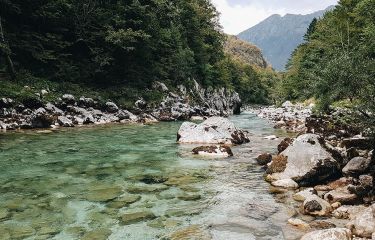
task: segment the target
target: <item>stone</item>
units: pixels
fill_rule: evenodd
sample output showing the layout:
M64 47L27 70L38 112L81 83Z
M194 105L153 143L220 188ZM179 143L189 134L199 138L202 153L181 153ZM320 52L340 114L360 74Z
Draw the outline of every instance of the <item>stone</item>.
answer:
M302 207L304 215L305 214L311 215L314 216L327 216L331 213L332 209L330 204L326 201L322 199L317 196L312 196L310 197L309 197L304 201Z
M13 224L8 227L11 237L11 239L25 239L35 234L35 229L30 226L17 224Z
M92 98L80 97L79 102L78 100L78 105L81 107L87 107L85 108L93 107L97 104L96 103Z
M191 122L184 122L181 126L178 132L177 137L177 141L180 143L195 143L218 144L241 144L246 143L250 141L245 132L236 128L234 124L225 118L219 117L212 117L200 124L196 124Z
M31 126L34 128L50 128L51 126L54 122L54 117L48 114L44 108L39 108L32 113L31 120Z
M303 202L308 198L314 196L316 196L316 191L312 188L308 188L304 190L298 192L293 195L293 199L297 201Z
M141 196L139 195L129 194L125 194L127 195L121 196L108 203L107 206L111 208L115 208L118 209L127 206L140 200L141 198Z
M352 238L350 230L349 230L345 228L330 228L332 229L318 230L306 234L300 239L302 240L351 240Z
M152 220L156 218L155 214L154 214L150 211L139 211L141 212L127 213L123 214L120 218L120 220L123 225L127 225L137 223L143 221Z
M119 109L117 105L115 103L111 102L106 102L105 107L106 105L106 111L110 113L115 113L119 111Z
M60 109L51 103L47 103L44 108L50 113L54 115L60 116L64 114L64 112Z
M0 221L1 221L5 220L9 218L10 214L8 210L4 208L1 208L0 211Z
M256 159L257 163L260 165L264 166L271 162L272 160L272 155L269 153L262 153L264 154L260 154Z
M104 240L108 239L108 238L111 234L111 230L102 228L101 228L90 231L84 234L82 238L79 239L83 240Z
M342 187L331 191L325 194L324 197L325 200L331 203L339 202L342 204L355 204L358 199L357 195L355 194L350 193L347 187Z
M164 239L175 240L211 240L212 238L208 231L205 230L202 226L196 225L190 225L192 226L185 227L176 231L172 233Z
M42 89L40 93L42 96L47 95L49 92L47 90L43 89Z
M304 221L300 219L294 218L292 218L288 220L288 224L289 224L296 227L303 228L309 228L309 224Z
M233 153L230 147L225 145L218 145L214 146L203 146L195 148L192 151L194 154L199 155L214 157L228 157L233 156Z
M10 98L0 98L0 108L5 108L12 107L14 103L14 100Z
M371 238L373 234L374 232L375 234L375 204L373 204L361 212L357 214L355 218L349 222L346 226L348 228L352 231L353 234L360 237Z
M370 158L356 157L352 159L347 163L347 164L342 170L343 174L346 176L350 176L357 177L363 173L367 172L372 162Z
M74 127L74 125L72 121L66 117L64 116L60 116L57 118L57 122L58 122L60 126L65 127Z
M147 105L147 102L142 98L140 99L135 102L135 106L140 109L142 110L146 109Z
M86 198L88 201L97 202L107 202L116 198L122 193L122 189L119 187L108 187L104 188L90 189L88 193L86 194Z
M280 180L274 181L270 184L276 187L279 187L291 189L297 189L299 187L297 183L291 179L284 179Z
M186 193L178 195L178 199L185 201L195 201L201 199L201 195L199 194L191 194Z
M291 179L298 183L301 186L311 186L331 178L339 174L339 164L320 143L319 136L314 134L305 134L300 136L284 151L279 156L283 161L279 162L277 169L271 169L269 179L279 180L284 179ZM271 161L271 166L274 164Z
M73 95L69 94L64 94L62 97L62 99L65 103L70 104L74 104L75 102L75 97Z
M279 144L277 148L278 148L278 152L279 154L289 147L289 146L293 141L293 139L289 138L285 138L285 140L284 138L280 144Z
M362 137L354 137L352 138L346 138L342 140L340 145L343 149L345 147L346 149L353 148L362 149L360 150L372 149L373 147L372 143L370 138Z
M271 135L269 136L264 137L264 139L269 140L275 140L279 138L275 135Z
M316 220L314 221L309 224L310 228L315 229L322 230L320 229L325 229L336 228L336 225L333 223L326 221L318 220Z
M347 219L351 220L355 218L357 214L362 212L367 208L363 205L344 205L340 207L333 211L332 215L336 218L339 219Z

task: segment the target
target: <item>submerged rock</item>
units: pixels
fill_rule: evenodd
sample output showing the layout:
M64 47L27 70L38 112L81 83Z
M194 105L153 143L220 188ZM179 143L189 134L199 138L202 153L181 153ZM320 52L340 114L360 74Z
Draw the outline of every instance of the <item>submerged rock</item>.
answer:
M330 228L332 229L320 230L314 231L306 234L300 239L302 240L351 240L352 238L350 230L349 230L345 228Z
M297 182L301 186L310 186L330 178L338 174L339 165L335 159L331 156L329 152L325 150L319 141L319 136L312 134L306 134L300 136L284 151L278 156L284 161L277 161L277 164L272 161L271 164L271 170L267 172L271 173L268 179L280 180L283 179L292 179ZM273 165L277 165L276 169Z
M226 157L233 156L233 153L230 147L225 145L219 145L215 146L203 146L195 148L192 151L194 154L207 156L218 157Z
M148 211L143 211L131 213L127 213L123 214L120 218L121 223L125 225L133 224L142 221L151 220L156 218L155 214L150 211L146 210Z
M264 153L260 155L256 158L256 160L258 164L263 166L266 165L272 161L272 155L269 153Z
M114 199L118 197L122 193L122 189L119 187L108 187L104 188L100 188L96 189L95 188L89 191L90 192L86 195L86 199L89 201L96 202L106 202Z
M246 132L241 130L237 129L234 124L225 118L219 117L212 117L200 124L196 124L191 122L184 122L180 128L177 135L177 141L181 143L196 143L219 144L241 144L246 143L250 141L248 137L246 136Z

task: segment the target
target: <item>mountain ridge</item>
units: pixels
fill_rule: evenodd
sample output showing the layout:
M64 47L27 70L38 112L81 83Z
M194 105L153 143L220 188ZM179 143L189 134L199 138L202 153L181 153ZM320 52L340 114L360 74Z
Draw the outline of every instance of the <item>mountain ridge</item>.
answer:
M274 69L281 71L285 69L285 66L291 54L295 48L303 42L303 37L305 34L308 27L313 19L322 17L326 12L332 10L335 6L329 6L328 8L305 15L299 14L287 14L283 16L279 14L273 14L258 24L238 34L237 37L243 40L254 44L259 47L262 51L266 61L270 63Z

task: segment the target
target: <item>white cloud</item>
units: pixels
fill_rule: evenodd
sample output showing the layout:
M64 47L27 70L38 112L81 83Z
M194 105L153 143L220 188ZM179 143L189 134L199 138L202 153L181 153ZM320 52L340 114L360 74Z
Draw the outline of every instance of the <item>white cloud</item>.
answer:
M330 5L337 3L337 0L326 0L322 1L312 0L299 0L298 4L293 0L252 0L211 0L221 14L220 21L226 33L231 34L237 34L255 25L271 15L276 14L285 15L286 13L301 14L307 14L315 11L324 9Z

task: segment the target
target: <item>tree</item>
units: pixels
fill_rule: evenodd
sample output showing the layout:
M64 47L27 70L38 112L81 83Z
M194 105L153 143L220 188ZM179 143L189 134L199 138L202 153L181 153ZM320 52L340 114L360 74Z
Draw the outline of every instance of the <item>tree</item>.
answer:
M0 15L0 51L4 57L7 65L7 70L12 80L14 80L16 77L16 73L15 71L13 62L10 56L11 52L9 46L6 41L4 32L2 24L2 19Z

